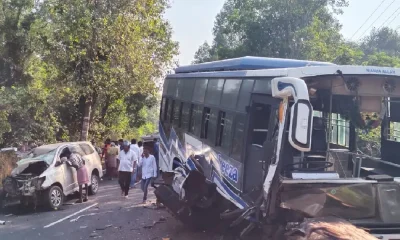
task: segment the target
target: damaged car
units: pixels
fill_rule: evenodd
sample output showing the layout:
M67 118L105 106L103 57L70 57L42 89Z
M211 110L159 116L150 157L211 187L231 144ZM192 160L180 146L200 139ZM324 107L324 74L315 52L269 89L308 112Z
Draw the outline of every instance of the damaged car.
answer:
M316 227L340 223L364 229L371 239L400 239L400 151L400 69L363 66L343 66L327 63L282 59L245 57L176 68L175 74L168 75L165 81L161 109L159 129L160 139L159 152L160 166L164 183L159 185L155 191L158 201L166 206L174 216L190 227L197 228L220 228L227 232L244 237L256 230L263 230L260 239L307 239L307 235ZM360 136L365 136L373 130L380 144L371 145L361 141ZM339 220L321 223L328 216ZM378 150L369 146L381 146Z
M73 142L71 143L59 143L37 147L27 154L24 158L17 162L17 167L12 171L10 176L6 177L3 181L3 188L2 195L0 199L3 207L14 204L31 205L45 205L51 209L55 210L62 206L65 196L71 195L78 191L79 188L75 169L69 166L61 160L60 156L66 148L72 149L81 155L85 162L90 180L89 187L89 194L96 194L99 188L99 183L103 173L100 158L91 143L87 142Z

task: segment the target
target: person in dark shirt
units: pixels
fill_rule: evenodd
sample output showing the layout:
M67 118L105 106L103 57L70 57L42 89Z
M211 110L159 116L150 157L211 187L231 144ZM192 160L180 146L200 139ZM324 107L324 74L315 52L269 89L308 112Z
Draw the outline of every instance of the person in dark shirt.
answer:
M85 165L85 162L81 155L72 149L66 148L63 152L62 156L62 161L67 163L67 165L76 169L79 188L79 193L80 197L78 201L78 203L80 203L88 201L88 190L89 178L87 169ZM84 200L83 197L82 188L83 184L85 186L86 194Z
M119 139L118 142L118 146L120 147L120 151L122 151L124 148L123 144L124 140L123 139Z

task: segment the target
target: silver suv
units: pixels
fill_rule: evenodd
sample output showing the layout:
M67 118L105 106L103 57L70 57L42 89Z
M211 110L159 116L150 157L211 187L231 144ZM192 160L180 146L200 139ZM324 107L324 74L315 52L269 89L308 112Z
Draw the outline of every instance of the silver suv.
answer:
M93 146L90 142L73 142L69 143L60 143L41 146L34 149L16 164L19 165L12 171L11 175L3 180L3 191L0 200L3 199L1 205L6 205L18 202L25 205L32 203L36 206L42 202L52 209L58 209L63 203L64 197L75 193L79 189L76 171L74 168L68 166L60 161L60 155L65 148L71 147L83 157L90 178L89 189L89 194L93 195L97 193L99 186L99 181L103 174L101 162L99 155Z

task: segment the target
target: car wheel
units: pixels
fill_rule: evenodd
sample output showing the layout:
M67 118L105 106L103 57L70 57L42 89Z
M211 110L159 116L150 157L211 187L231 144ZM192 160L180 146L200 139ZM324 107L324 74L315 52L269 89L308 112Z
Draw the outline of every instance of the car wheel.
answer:
M96 174L92 173L91 178L91 186L89 188L89 193L90 195L94 195L97 194L99 187L99 178Z
M56 210L60 207L62 206L64 198L63 192L61 188L57 186L52 186L47 192L46 196L47 198L47 204L50 209Z

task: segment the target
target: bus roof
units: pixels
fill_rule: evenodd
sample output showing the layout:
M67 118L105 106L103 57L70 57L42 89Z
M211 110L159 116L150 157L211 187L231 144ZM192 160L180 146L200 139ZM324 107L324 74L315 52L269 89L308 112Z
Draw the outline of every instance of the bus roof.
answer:
M202 72L223 71L246 70L272 69L281 68L292 68L310 66L331 66L336 64L325 62L320 62L303 60L287 59L277 58L257 57L253 57L248 56L244 57L217 61L204 63L186 66L179 67L175 69L175 73L185 73Z

